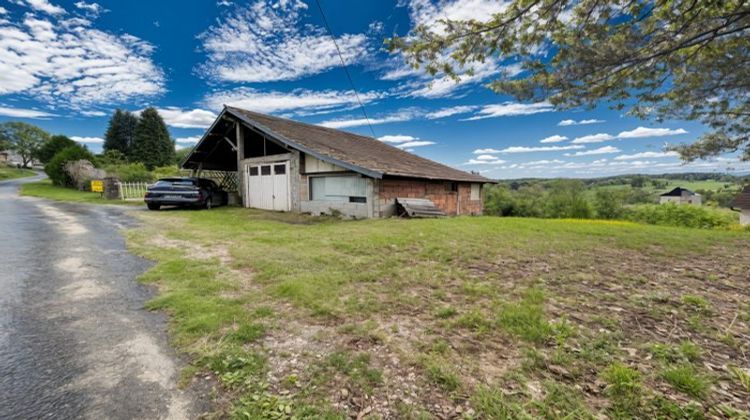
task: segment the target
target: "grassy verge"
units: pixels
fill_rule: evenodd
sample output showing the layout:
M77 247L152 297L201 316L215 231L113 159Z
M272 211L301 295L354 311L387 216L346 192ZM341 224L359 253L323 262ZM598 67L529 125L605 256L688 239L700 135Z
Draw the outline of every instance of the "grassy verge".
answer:
M0 180L3 180L19 178L28 177L36 175L36 172L30 169L16 168L8 167L4 166L0 166Z
M50 180L44 180L42 181L34 182L23 184L20 189L20 195L36 197L59 201L77 202L95 204L114 204L137 205L145 205L140 201L107 200L102 198L100 193L96 193L84 191L79 191L74 189L61 187L53 185Z
M747 415L750 337L750 290L746 284L750 260L750 236L743 232L697 230L611 222L477 217L430 220L384 220L344 221L232 208L203 211L140 213L144 226L127 234L130 249L158 263L140 279L161 291L148 307L170 313L173 343L192 358L184 381L197 374L214 376L223 388L220 411L235 418L346 418L350 416L394 418L687 418Z

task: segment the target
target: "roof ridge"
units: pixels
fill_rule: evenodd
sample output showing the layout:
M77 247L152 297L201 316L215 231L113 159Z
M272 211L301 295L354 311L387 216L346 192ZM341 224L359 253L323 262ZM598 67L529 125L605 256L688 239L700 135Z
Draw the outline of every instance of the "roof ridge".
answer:
M492 180L481 175L455 168L449 165L412 153L400 148L386 143L376 138L355 133L348 131L326 127L296 120L258 112L234 106L224 105L225 109L235 110L240 112L254 114L264 118L271 118L282 121L311 128L311 129L318 130L335 135L342 135L352 136L367 141L371 141L376 143L382 147L387 147L395 152L403 154L413 159L417 159L431 165L435 165L439 167L445 168L471 176L483 178L487 182L493 182ZM340 146L333 144L327 144L326 146L335 150L341 150ZM407 173L401 176L409 176ZM258 124L263 124L259 120ZM251 118L251 115L246 115Z

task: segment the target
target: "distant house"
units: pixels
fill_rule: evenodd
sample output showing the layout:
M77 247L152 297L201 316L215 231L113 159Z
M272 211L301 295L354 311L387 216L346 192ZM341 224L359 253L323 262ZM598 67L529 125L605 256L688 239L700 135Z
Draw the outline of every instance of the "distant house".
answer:
M396 214L479 214L483 212L482 192L483 184L494 181L479 175L461 171L392 146L373 138L227 106L182 163L183 168L192 170L197 174L220 170L222 179L236 179L236 191L244 207L317 214L334 213L357 218L387 217Z
M741 193L736 197L732 204L732 208L735 209L740 210L740 225L746 225L750 224L750 185L747 186L745 186Z
M701 195L687 189L680 187L678 187L666 193L660 195L660 204L670 203L681 204L687 204L700 206L702 204L702 200Z

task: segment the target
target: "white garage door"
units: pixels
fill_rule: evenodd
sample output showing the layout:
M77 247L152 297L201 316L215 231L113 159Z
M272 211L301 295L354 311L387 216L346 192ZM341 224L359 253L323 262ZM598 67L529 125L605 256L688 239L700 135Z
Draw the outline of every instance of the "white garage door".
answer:
M289 180L289 161L265 164L253 164L246 166L245 179L245 191L247 199L246 203L250 207L272 210L286 211L290 211Z

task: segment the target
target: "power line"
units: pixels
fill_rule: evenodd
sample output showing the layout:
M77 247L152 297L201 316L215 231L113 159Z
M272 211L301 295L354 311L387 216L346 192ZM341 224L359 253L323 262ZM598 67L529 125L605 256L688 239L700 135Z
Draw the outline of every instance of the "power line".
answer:
M321 14L324 25L333 42L350 85L363 114L373 138L377 138L370 121L363 103L360 98L359 95L342 54L335 37L332 31L325 14L321 5L320 0L315 0L317 6Z

